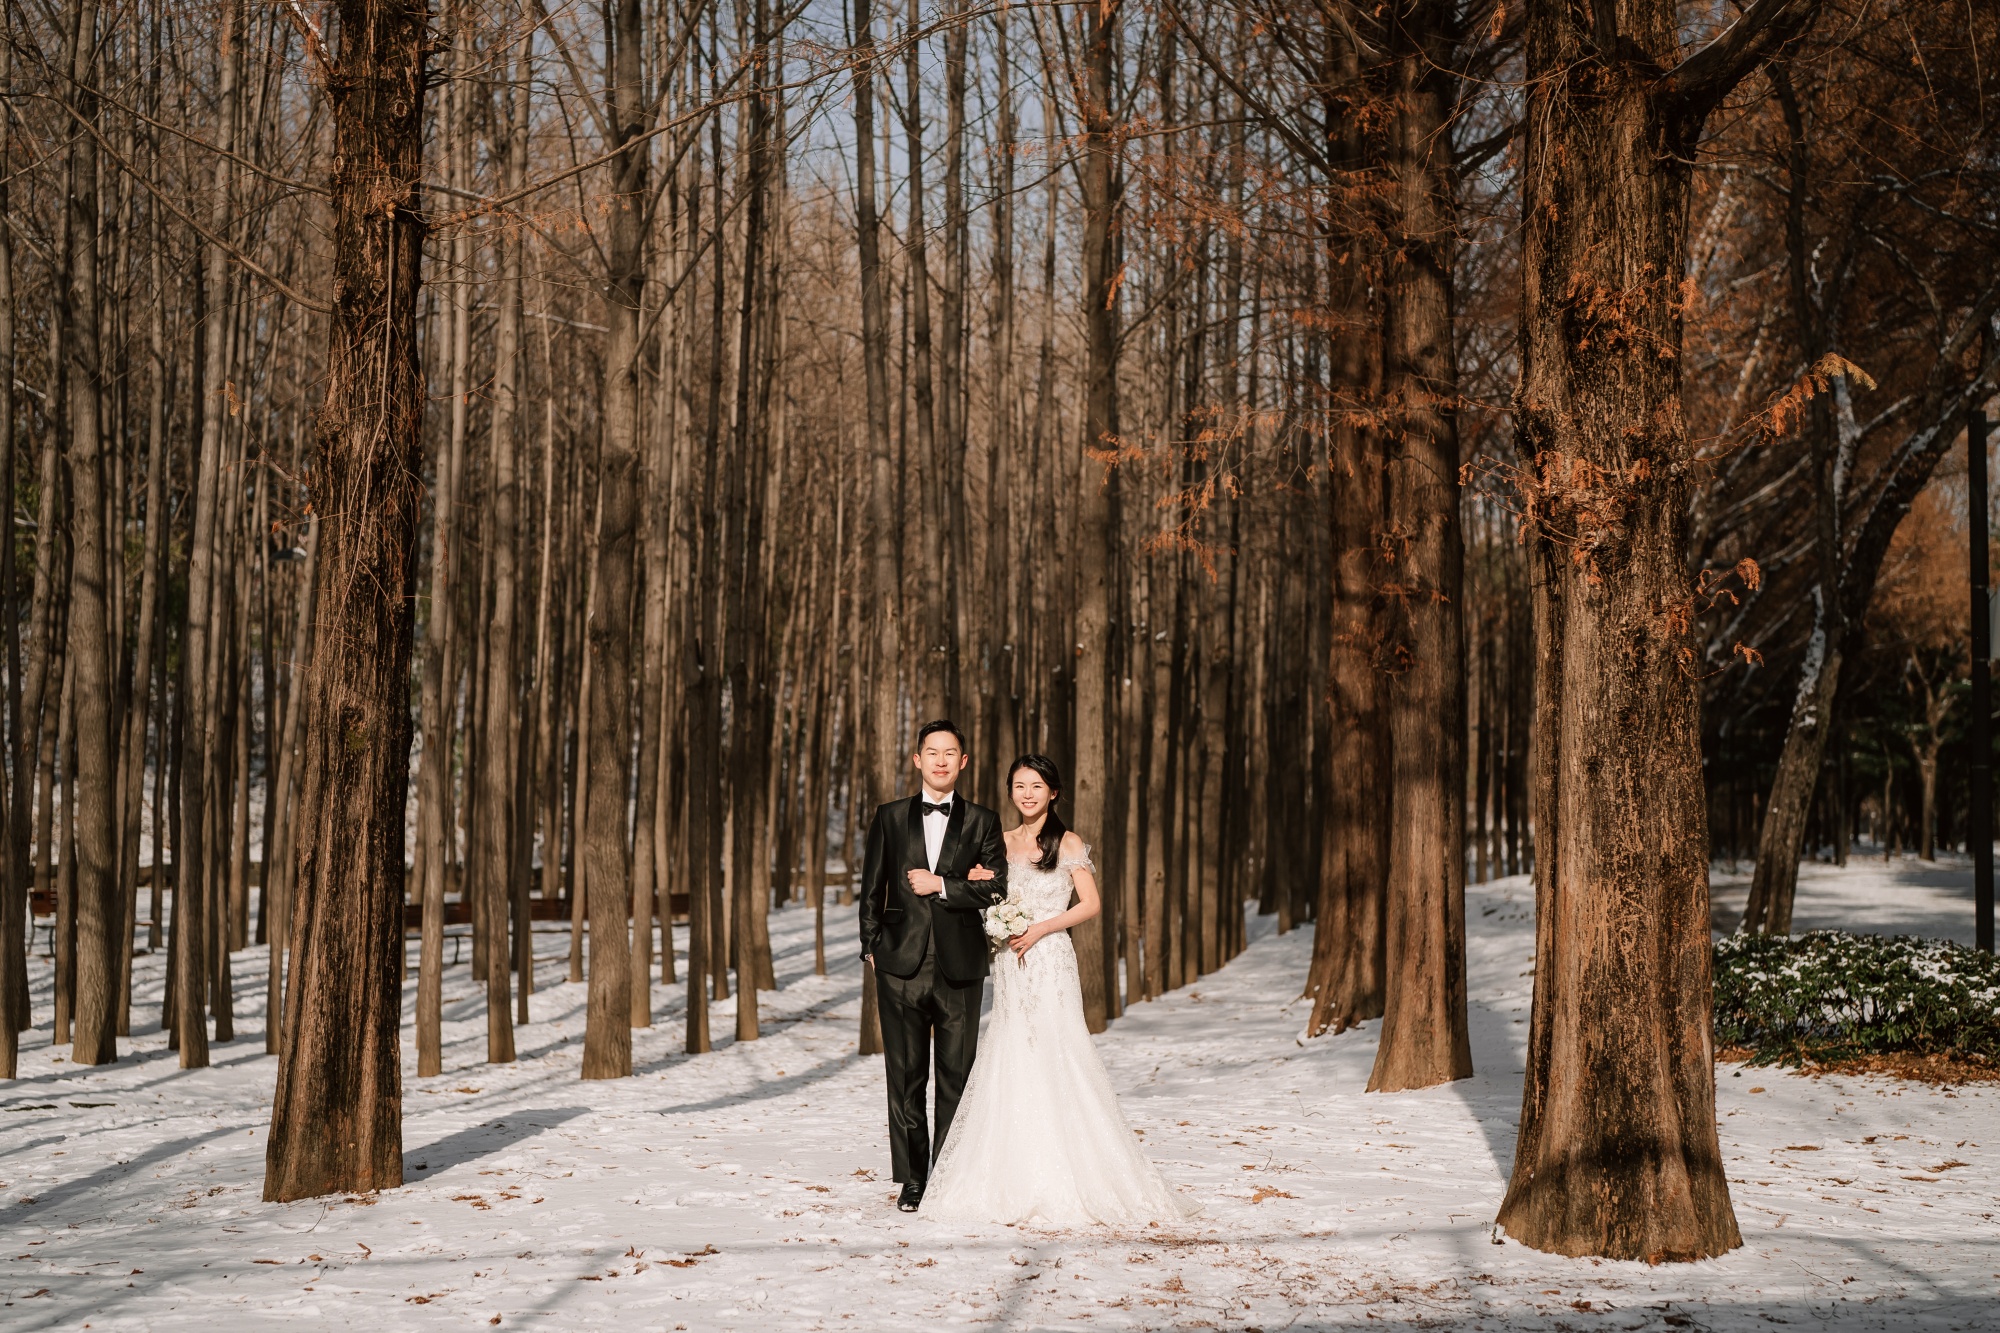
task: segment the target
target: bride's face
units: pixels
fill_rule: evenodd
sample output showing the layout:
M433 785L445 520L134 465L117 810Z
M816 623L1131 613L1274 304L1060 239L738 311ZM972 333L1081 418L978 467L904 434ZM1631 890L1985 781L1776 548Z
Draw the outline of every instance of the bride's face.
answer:
M1053 795L1043 779L1031 769L1024 767L1016 772L1011 781L1011 797L1024 822L1031 822L1042 815L1049 805Z

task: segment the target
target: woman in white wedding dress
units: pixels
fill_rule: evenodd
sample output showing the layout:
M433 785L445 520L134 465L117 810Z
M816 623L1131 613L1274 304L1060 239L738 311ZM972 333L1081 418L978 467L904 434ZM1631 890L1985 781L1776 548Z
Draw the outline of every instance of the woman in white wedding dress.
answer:
M1009 902L1025 905L1034 923L1009 941L993 967L993 1002L962 1099L922 1198L921 1216L952 1222L1031 1222L1055 1226L1140 1223L1181 1219L1195 1211L1172 1191L1145 1156L1124 1117L1084 1019L1076 957L1067 930L1099 914L1099 895L1086 844L1066 829L1053 807L1062 783L1054 763L1031 754L1013 762L1008 783L1023 824L1006 834Z

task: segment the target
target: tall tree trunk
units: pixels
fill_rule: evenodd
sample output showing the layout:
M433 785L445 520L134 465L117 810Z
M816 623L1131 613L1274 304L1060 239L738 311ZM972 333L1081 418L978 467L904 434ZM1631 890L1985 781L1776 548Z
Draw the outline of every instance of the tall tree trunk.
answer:
M457 512L465 433L465 332L470 297L462 284L453 284L447 292L447 314L442 332L452 380L451 430L446 448L436 458L426 622L421 668L421 749L416 850L417 889L421 902L418 985L415 1022L419 1078L442 1073L442 954L453 830L452 724L457 674L452 670L453 602L456 595L452 574L457 536ZM459 105L468 90L455 76L446 89L443 113L447 178L459 181L465 120ZM508 1020L504 1009L496 1016L488 999L489 1059L498 1043L492 1029ZM471 883L461 882L461 898L470 905ZM450 55L454 68L462 62L463 54L455 48Z
M1384 1023L1368 1088L1376 1092L1415 1088L1471 1076L1465 973L1464 866L1465 667L1463 641L1463 546L1459 515L1459 445L1454 404L1458 394L1453 325L1453 271L1456 216L1450 142L1455 95L1452 6L1439 0L1411 0L1390 10L1388 77L1394 114L1388 155L1393 224L1385 285L1384 400L1393 414L1387 463L1389 531L1396 535L1386 689L1392 760Z
M1788 934L1804 828L1834 718L1846 631L1842 583L1840 523L1843 487L1833 461L1839 446L1828 394L1818 394L1810 404L1806 417L1814 506L1815 584L1813 590L1813 623L1780 757L1767 801L1743 929ZM1785 222L1789 284L1799 344L1806 366L1815 366L1828 349L1825 316L1814 297L1809 271L1814 261L1805 227L1805 208L1811 181L1809 142L1789 75L1778 65L1770 73L1789 133Z
M26 980L24 932L28 907L26 861L19 853L18 830L24 830L32 793L31 765L23 745L21 621L16 543L12 515L17 489L17 454L15 428L15 339L12 229L0 225L0 495L7 497L8 517L0 565L0 617L4 618L5 715L6 735L14 741L11 755L11 781L0 775L6 845L0 849L0 1079L17 1077L18 1035L25 1013ZM13 22L11 5L0 5L0 95L13 96ZM10 216L12 118L0 116L0 217Z
M1077 542L1072 564L1076 572L1075 743L1069 778L1073 823L1085 838L1108 846L1113 819L1122 824L1122 812L1109 809L1112 709L1112 592L1115 575L1116 452L1118 445L1118 273L1114 240L1118 172L1113 97L1117 84L1118 32L1122 19L1122 0L1101 0L1085 14L1082 117L1087 137L1082 173L1084 210L1082 258L1087 359ZM1087 1025L1102 1032L1109 1018L1103 961L1107 938L1101 919L1095 917L1073 931Z
M1012 13L1004 8L993 16L995 35L995 146L993 154L992 296L988 325L990 414L987 450L990 520L983 620L999 619L986 668L993 697L993 721L984 762L993 780L992 792L995 803L1007 802L1007 767L1021 750L1018 707L1021 660L1020 581L1016 575L1014 493L1023 473L1016 436L1019 389L1016 379L1015 347L1014 160L1017 136L1010 44Z
M731 540L725 645L730 685L729 805L730 833L730 938L737 985L736 1037L740 1041L759 1037L757 993L759 983L758 916L768 905L768 866L763 839L770 693L764 681L764 623L767 615L762 534L766 472L760 403L751 386L759 373L756 336L763 304L761 296L768 213L768 112L764 45L767 10L762 0L755 6L752 89L747 112L741 188L746 202L736 360L735 433L726 504Z
M205 252L203 344L200 377L200 436L193 480L194 510L190 540L186 621L181 638L183 726L179 828L175 844L174 964L178 978L174 1027L182 1068L205 1067L209 1064L204 979L208 970L203 889L207 881L210 757L215 751L215 722L207 664L211 656L217 594L215 560L221 484L229 321L226 298L230 277L228 256L212 243ZM235 202L232 196L237 63L230 54L242 38L242 10L234 0L224 4L217 138L222 151L216 158L209 222L217 235L227 232Z
M408 700L424 393L416 336L423 236L421 198L427 9L409 0L339 0L341 52L328 78L335 166L331 179L334 293L324 399L316 424L316 490L325 497L317 579L320 614L307 672L298 876L292 925L294 980L286 995L286 1040L274 1102L264 1195L271 1201L398 1186L402 1180L398 1038L402 945L403 837L410 743Z
M587 639L591 670L590 749L585 845L590 971L582 1077L589 1079L621 1077L631 1074L631 950L626 927L633 894L627 813L631 755L630 712L632 623L640 480L638 465L642 304L646 275L644 246L649 143L644 137L649 108L642 71L644 24L640 0L618 0L607 38L606 114L620 151L614 160L608 266L603 292L606 324L605 405L599 467L598 567Z
M663 714L666 689L669 558L669 532L673 519L667 422L657 413L644 440L643 486L645 495L643 605L639 713L639 769L634 831L632 888L630 1024L634 1027L652 1026L651 960L654 917L659 916L662 948L670 975L673 950L672 911L658 901L660 892L658 830L662 786Z
M106 460L102 428L101 338L98 263L99 197L94 80L97 47L97 0L79 0L74 13L71 112L83 130L70 140L65 308L71 495L70 642L77 693L90 704L77 710L75 721L75 905L77 932L74 1062L88 1065L115 1062L120 956L118 937L124 921L117 876L116 717L108 549L112 534L106 532Z
M893 799L902 786L904 736L900 722L901 586L895 548L899 528L895 448L890 426L886 273L882 264L876 190L874 65L876 57L871 0L855 0L854 123L857 189L857 221L862 317L862 355L865 375L867 451L870 459L869 512L874 638L870 686L866 701L872 752L872 794L864 809ZM872 965L863 963L860 1051L863 1056L882 1052Z
M516 568L519 499L518 452L523 237L520 229L509 227L501 234L490 427L491 453L483 538L491 568L492 601L483 625L488 661L478 762L477 832L471 840L466 893L484 911L489 1063L511 1062L516 1056L510 993L509 909L515 899L516 735L521 704L516 657L516 620L519 598ZM506 189L518 190L525 175L526 128L517 94L504 148Z
M1516 405L1519 455L1529 463L1536 505L1537 960L1521 1129L1501 1222L1517 1240L1558 1253L1659 1261L1704 1258L1740 1245L1715 1130L1706 820L1692 636L1692 590L1684 555L1693 447L1682 409L1683 282L1694 149L1712 107L1809 16L1813 0L1760 0L1721 36L1683 61L1678 38L1679 8L1668 0L1629 0L1615 12L1542 6L1527 13L1528 96L1524 136L1522 367Z
M966 295L969 253L969 218L965 200L965 163L967 55L971 24L966 0L949 0L943 11L945 53L946 130L943 190L943 272L940 290L938 469L944 500L937 517L942 524L943 584L940 622L946 635L944 704L947 714L967 723L962 656L969 643L984 659L991 654L986 642L991 616L981 616L976 641L966 616L965 590L973 576L971 535L966 506L968 440Z
M320 521L316 512L308 517L304 562L296 596L296 618L291 639L291 661L286 673L288 686L280 737L275 747L272 792L283 813L273 826L273 836L265 851L266 894L273 920L267 933L267 1053L281 1054L284 1040L283 1007L286 951L290 948L289 925L292 915L292 887L295 879L292 851L298 811L291 794L296 784L299 736L305 694L299 672L308 654L313 634Z
M914 423L916 462L914 477L921 487L918 505L921 548L916 576L924 604L917 671L912 687L917 691L916 710L921 717L950 716L956 707L956 627L948 621L947 587L953 575L946 570L947 472L938 431L933 375L936 352L931 312L922 88L920 19L914 7L909 10L904 42L905 94L902 105L907 161L906 316L909 334L904 353L910 359L910 407Z
M1314 948L1307 989L1314 1001L1306 1033L1340 1032L1384 1013L1387 966L1387 897L1391 776L1384 678L1376 668L1384 629L1377 562L1378 535L1384 521L1386 473L1380 427L1362 412L1352 411L1332 426L1327 502L1332 568L1327 745L1321 764L1329 802L1321 840ZM1361 264L1339 262L1362 238L1338 233L1327 238L1328 301L1341 314L1329 353L1335 380L1359 398L1380 397L1380 357L1361 333L1371 322ZM1345 132L1331 144L1337 170L1358 168L1362 159L1359 127L1344 119ZM1358 52L1343 40L1338 91L1353 88L1360 80ZM1274 720L1268 729L1276 740L1288 734ZM1327 186L1340 188L1338 175Z

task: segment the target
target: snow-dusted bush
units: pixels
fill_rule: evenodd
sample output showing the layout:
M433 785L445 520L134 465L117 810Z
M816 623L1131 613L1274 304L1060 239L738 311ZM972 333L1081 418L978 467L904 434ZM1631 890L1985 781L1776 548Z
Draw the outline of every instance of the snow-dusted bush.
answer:
M1737 933L1718 942L1715 946L1715 1036L1717 1044L1754 1050L1756 1063L1793 1063L1899 1052L2000 1062L2000 962L1993 956L1948 942L1907 936L1888 937L1833 931L1815 931L1793 938Z

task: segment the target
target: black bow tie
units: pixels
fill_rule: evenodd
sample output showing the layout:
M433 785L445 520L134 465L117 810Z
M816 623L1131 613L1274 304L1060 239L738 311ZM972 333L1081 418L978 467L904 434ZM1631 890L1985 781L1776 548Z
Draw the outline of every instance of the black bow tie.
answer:
M920 800L922 813L926 815L933 813L949 816L951 809L951 802L937 804Z

